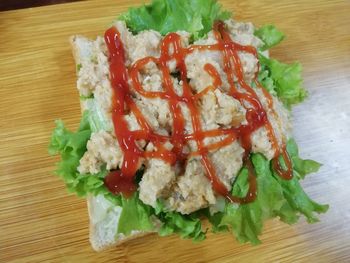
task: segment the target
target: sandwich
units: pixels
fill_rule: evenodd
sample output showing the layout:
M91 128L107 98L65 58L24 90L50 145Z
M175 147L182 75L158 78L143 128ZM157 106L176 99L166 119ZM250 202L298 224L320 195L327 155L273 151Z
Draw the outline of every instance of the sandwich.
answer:
M292 135L291 107L305 99L308 93L302 86L301 67L299 63L285 64L269 57L269 49L283 40L284 34L272 25L254 27L252 23L238 22L214 0L187 1L154 0L150 4L130 9L118 17L102 36L92 40L79 35L71 37L70 41L76 65L77 83L82 112L81 123L75 132L67 130L61 120L56 121L48 152L62 156L55 173L63 179L69 191L87 199L90 222L90 241L94 250L99 251L137 237L154 232L162 236L174 234L197 241L205 240L207 231L232 232L240 243L259 244L264 221L276 217L288 224L296 223L302 214L310 224L318 221L317 214L326 212L329 207L312 201L301 187L300 182L307 174L318 171L320 163L301 158ZM204 230L203 221L209 222L210 227Z

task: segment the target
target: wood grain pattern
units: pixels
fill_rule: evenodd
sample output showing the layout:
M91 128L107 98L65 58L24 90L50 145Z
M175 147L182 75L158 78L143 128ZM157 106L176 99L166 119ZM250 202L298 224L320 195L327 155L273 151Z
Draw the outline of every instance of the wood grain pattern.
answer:
M198 244L174 236L163 238L153 235L138 239L98 254L92 251L88 242L88 219L85 201L67 193L61 181L52 175L57 159L49 157L47 153L48 140L56 118L63 118L71 129L77 126L80 116L78 94L75 88L75 77L73 60L67 38L73 34L82 34L91 37L101 35L114 18L128 7L141 1L117 1L105 0L83 2L0 13L0 182L0 262L102 262L106 261L137 262L342 262L350 262L350 204L349 200L350 166L350 1L333 0L237 1L222 0L224 6L233 11L237 19L252 21L258 25L274 23L289 36L281 45L273 50L272 55L287 62L300 60L304 67L305 84L310 92L310 100L294 109L295 136L301 147L301 155L321 161L324 165L320 172L307 178L304 183L306 191L319 202L329 203L331 207L328 214L321 216L321 223L309 226L303 221L291 227L274 220L267 222L262 237L263 244L259 246L239 245L230 234L214 235L210 234L205 242Z

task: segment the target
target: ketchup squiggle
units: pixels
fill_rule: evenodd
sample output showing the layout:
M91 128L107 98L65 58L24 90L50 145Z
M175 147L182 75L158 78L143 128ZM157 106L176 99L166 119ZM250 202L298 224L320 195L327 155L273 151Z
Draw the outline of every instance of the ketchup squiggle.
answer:
M243 46L234 42L226 31L224 22L219 21L214 24L213 30L217 43L213 45L193 45L187 48L182 47L180 36L174 32L165 36L161 43L161 54L159 58L151 57L146 57L137 61L127 70L125 62L125 51L117 29L113 26L105 32L105 40L109 53L110 78L114 96L112 102L112 116L116 138L124 154L123 164L120 170L111 172L105 179L105 184L111 192L117 194L122 193L127 196L132 194L136 189L134 178L143 158L159 158L172 165L178 162L184 163L190 157L199 156L207 177L216 193L227 198L230 202L247 203L254 201L256 197L257 185L254 169L249 157L251 149L251 133L264 126L267 130L275 153L272 163L275 170L283 179L292 179L292 167L289 156L284 147L279 148L273 129L265 111L252 87L244 81L243 68L237 52L247 52L257 57L257 50L251 46ZM239 101L243 105L251 105L246 108L246 117L247 123L237 128L222 128L206 131L202 129L199 109L196 105L198 100L210 91L221 88L222 82L219 74L213 65L207 63L203 69L213 78L213 83L198 94L194 94L187 78L187 71L185 63L186 56L196 50L213 50L221 52L224 65L224 69L230 88L228 94ZM248 170L249 189L245 198L234 197L217 176L215 168L208 155L209 151L213 151L230 144L238 139L245 151L244 158L244 163ZM146 98L159 98L167 100L173 120L172 134L168 136L160 135L154 132L133 100L128 82L130 80L134 90ZM161 72L163 77L162 83L163 91L159 92L144 91L139 79L139 74L146 64L153 62ZM176 93L167 63L174 59L183 85L183 93L181 97ZM193 133L185 135L185 120L179 103L186 104L190 112ZM141 129L137 131L131 131L124 117L128 112L133 112ZM156 150L152 152L147 152L140 148L136 141L145 140L154 144ZM255 75L254 81L257 87L261 89L268 102L268 108L273 108L272 98L261 86ZM189 140L195 141L198 150L185 154L183 150ZM203 142L206 137L224 136L225 138L217 142L207 145ZM168 150L163 146L166 141L170 141L174 146L172 150ZM281 154L288 169L283 169L278 158ZM234 79L235 77L241 89L237 89Z

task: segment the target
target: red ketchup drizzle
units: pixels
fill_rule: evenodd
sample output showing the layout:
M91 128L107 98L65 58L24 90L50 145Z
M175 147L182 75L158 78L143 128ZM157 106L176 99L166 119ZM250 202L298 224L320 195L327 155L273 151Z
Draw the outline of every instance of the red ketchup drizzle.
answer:
M108 47L110 55L110 72L111 84L114 94L112 102L112 116L116 137L124 154L124 160L120 171L111 173L106 177L105 182L108 189L113 193L123 193L127 195L135 189L133 178L139 166L139 160L142 155L142 152L139 148L136 142L136 139L128 128L128 124L124 118L125 112L130 109L124 107L132 102L129 91L127 71L125 64L125 58L124 49L118 33L115 28L110 28L105 34L105 41Z
M159 158L172 165L177 162L184 163L188 157L199 156L214 190L232 202L247 203L255 200L257 187L256 178L249 156L251 149L251 133L261 127L266 127L275 152L273 163L275 170L282 178L290 179L292 172L290 159L284 147L280 150L271 125L263 108L253 88L246 83L238 53L242 51L258 56L255 48L251 46L243 46L233 42L226 30L224 22L218 21L213 28L217 43L213 45L193 45L188 48L182 48L180 35L173 33L167 34L161 43L161 54L159 58L151 57L146 57L137 61L128 69L126 67L124 49L119 33L115 27L108 29L105 34L105 41L109 51L110 75L112 87L114 94L112 108L112 115L116 136L124 155L123 163L120 171L111 172L105 179L105 184L112 193L122 193L127 196L135 191L134 177L141 163L141 158ZM225 71L230 87L229 94L234 98L240 101L246 108L246 115L247 123L237 128L222 128L206 131L202 131L200 113L197 106L197 100L210 91L221 88L222 82L219 74L213 65L207 63L203 69L213 78L213 84L197 94L193 94L192 89L187 79L187 71L185 61L186 56L196 50L216 50L222 53ZM232 196L229 191L220 180L208 155L209 151L213 151L230 144L237 139L245 150L244 163L248 170L249 189L246 197L240 198ZM155 133L133 101L128 80L136 92L147 98L159 98L167 100L173 119L172 136L159 135ZM144 66L151 62L156 64L163 77L163 91L159 92L145 91L139 80L139 74ZM174 59L183 84L183 93L181 97L176 93L167 63ZM193 133L185 134L185 120L179 103L186 104L190 112ZM130 131L124 116L130 112L134 114L142 130ZM154 143L156 150L152 152L147 152L140 148L137 143L138 139ZM197 150L186 155L183 150L189 140L196 141ZM226 136L220 141L205 146L203 139L215 136ZM280 153L285 161L288 170L283 169L278 159ZM169 140L174 146L172 150L167 149L162 145ZM270 108L272 109L272 98L268 93L264 92ZM236 89L234 77L239 81L240 89ZM258 88L262 88L255 75L255 82Z

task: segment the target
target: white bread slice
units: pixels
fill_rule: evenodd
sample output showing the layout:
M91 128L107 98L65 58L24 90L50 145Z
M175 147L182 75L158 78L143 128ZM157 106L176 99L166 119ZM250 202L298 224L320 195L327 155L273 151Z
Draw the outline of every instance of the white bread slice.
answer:
M90 242L94 251L100 251L138 237L148 234L149 232L132 231L130 235L126 236L122 234L117 233L118 224L122 209L122 207L113 204L100 195L95 197L91 195L87 199L87 203L90 222ZM72 36L70 39L74 58L77 66L82 64L91 63L92 50L92 45L93 41L81 36ZM81 99L81 111L88 110L88 105Z
M88 210L89 214L90 222L90 233L89 237L92 248L96 251L101 251L110 247L115 246L132 239L143 236L149 233L149 232L132 231L130 235L126 236L122 234L117 233L118 224L122 209L122 207L113 205L101 195L95 197L90 195L87 199Z

